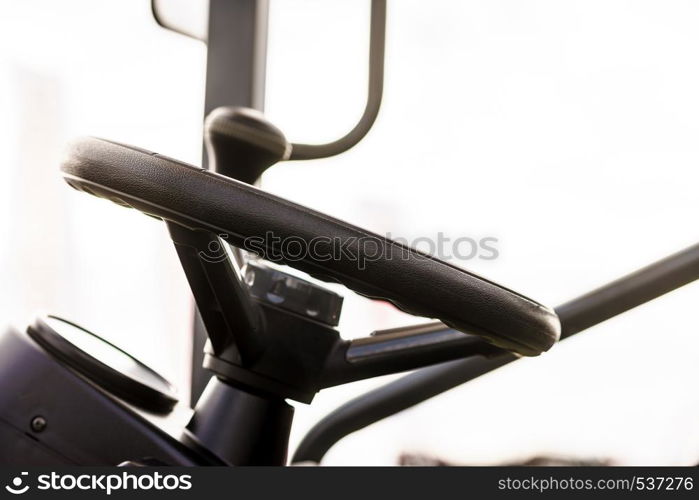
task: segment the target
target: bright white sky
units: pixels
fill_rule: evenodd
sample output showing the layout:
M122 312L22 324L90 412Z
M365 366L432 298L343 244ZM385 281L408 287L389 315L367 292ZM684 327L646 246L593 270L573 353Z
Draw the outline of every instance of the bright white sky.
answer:
M384 107L373 132L357 149L334 159L280 166L264 176L264 188L376 231L410 239L442 232L453 238L497 236L500 259L455 262L553 306L699 240L695 219L699 125L699 5L692 1L510 0L390 1ZM159 29L151 20L147 1L0 0L0 167L7 182L0 183L0 270L0 315L17 323L38 308L66 315L127 348L184 387L188 379L190 306L186 284L161 223L71 191L58 178L57 164L63 142L78 134L99 135L149 148L197 164L200 158L205 45ZM330 451L328 464L392 464L401 451L422 452L466 463L489 463L542 453L611 459L624 464L687 464L699 462L698 285L692 285L571 339L540 358L521 361L346 439ZM293 141L331 140L350 127L361 112L365 93L368 1L272 0L267 114ZM348 293L341 331L349 337L414 320ZM381 381L369 381L322 392L311 407L298 406L292 446L325 412Z

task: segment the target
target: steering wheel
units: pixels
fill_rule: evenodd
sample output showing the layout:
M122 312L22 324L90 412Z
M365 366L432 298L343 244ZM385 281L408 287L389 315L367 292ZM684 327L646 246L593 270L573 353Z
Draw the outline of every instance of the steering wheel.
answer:
M322 280L338 282L364 296L388 301L407 313L437 319L457 330L480 336L496 346L524 356L535 356L549 349L560 336L560 324L554 311L529 298L481 277L399 243L219 174L202 169L153 152L103 139L88 137L72 143L62 164L63 177L74 188L183 226L224 235L227 242L265 256L275 255L276 259ZM284 242L293 241L310 251L289 255L282 250Z

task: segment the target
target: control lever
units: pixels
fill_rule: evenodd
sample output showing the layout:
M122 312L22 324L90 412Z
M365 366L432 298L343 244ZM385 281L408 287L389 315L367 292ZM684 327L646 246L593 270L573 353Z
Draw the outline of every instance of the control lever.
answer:
M253 185L266 169L280 161L288 159L291 150L291 146L281 131L267 120L261 112L253 109L241 107L219 107L212 111L205 120L205 138L209 161L209 169L226 176Z

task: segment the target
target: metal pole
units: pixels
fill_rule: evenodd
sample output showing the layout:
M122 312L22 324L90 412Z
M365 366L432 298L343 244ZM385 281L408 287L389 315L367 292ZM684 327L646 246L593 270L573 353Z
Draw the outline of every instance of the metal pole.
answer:
M489 358L478 356L421 369L349 401L332 412L314 426L304 438L295 452L292 462L310 461L319 462L328 450L338 441L349 434L397 413L518 359L515 355L503 352L500 356ZM699 243L561 305L555 309L560 319L562 327L562 338L566 338L687 284L699 279Z
M210 0L209 11L208 43L205 102L205 116L214 109L220 106L241 106L263 110L264 104L269 2L265 0ZM194 405L203 391L210 377L210 373L202 368L204 346L207 338L205 329L198 313L195 309L194 331L192 353L191 404ZM205 151L202 166L207 167L207 156Z

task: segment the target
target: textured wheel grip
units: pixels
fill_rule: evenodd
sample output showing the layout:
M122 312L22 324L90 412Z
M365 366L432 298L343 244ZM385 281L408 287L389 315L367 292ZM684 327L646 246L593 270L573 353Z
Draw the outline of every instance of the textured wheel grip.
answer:
M65 180L75 188L183 225L225 235L228 242L283 261L287 264L321 279L338 282L365 296L389 301L408 313L437 319L458 330L482 336L497 346L528 356L537 355L551 347L559 338L560 326L556 313L530 299L487 280L393 241L283 199L251 186L173 159L140 149L96 138L85 138L72 143L62 164ZM339 243L344 250L327 259L312 256L280 255L280 243L294 239L298 247L316 242L315 255L325 255Z

